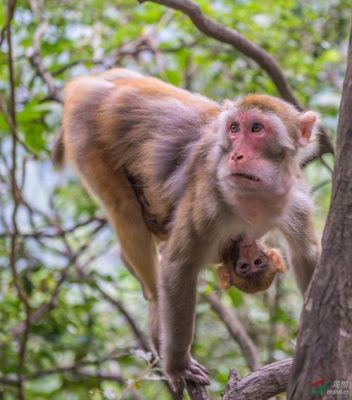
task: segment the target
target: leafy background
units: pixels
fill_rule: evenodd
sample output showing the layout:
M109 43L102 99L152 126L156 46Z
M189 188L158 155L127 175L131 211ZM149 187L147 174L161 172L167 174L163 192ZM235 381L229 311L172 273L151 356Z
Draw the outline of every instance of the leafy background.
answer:
M129 0L39 1L17 1L12 22L13 62L15 73L17 134L15 174L18 190L13 191L13 142L9 117L11 88L8 64L8 44L1 39L0 57L0 399L130 399L169 399L170 393L145 343L147 305L140 292L138 282L126 272L119 259L118 245L101 209L85 192L69 168L61 172L54 170L50 162L52 143L60 125L61 114L60 91L68 80L78 75L102 71L114 66L121 66L159 77L175 85L199 92L219 101L251 92L278 94L273 83L260 67L229 46L208 38L197 30L185 15L152 3L139 4ZM303 105L321 113L323 124L334 139L344 70L350 9L350 0L329 0L310 2L299 0L216 0L212 2L197 1L204 13L219 22L235 29L273 55L282 67L295 94ZM290 273L281 276L267 293L247 296L235 289L220 293L214 269L203 273L199 289L200 296L197 311L197 327L194 354L210 371L212 379L210 394L219 397L225 386L230 368L236 367L242 376L250 372L249 363L234 337L211 307L208 296L215 290L223 305L229 307L255 345L256 351L262 364L292 356L294 350L301 300ZM321 235L330 200L332 155L325 155L304 168L317 206L315 218L317 230ZM7 3L0 1L0 28L6 25ZM10 253L15 235L16 251L12 260ZM43 79L43 69L51 79Z

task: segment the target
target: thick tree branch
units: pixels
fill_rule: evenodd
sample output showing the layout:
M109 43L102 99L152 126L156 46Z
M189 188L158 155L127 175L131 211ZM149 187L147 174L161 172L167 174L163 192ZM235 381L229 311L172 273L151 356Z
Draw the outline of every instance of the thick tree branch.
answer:
M198 29L205 34L221 42L229 44L246 56L256 61L261 68L266 71L273 81L282 97L288 101L298 106L299 104L290 87L281 69L275 60L271 55L236 31L214 21L202 13L199 6L191 0L138 0L142 3L146 1L151 1L180 11L187 15Z
M140 3L151 1L182 12L187 15L198 29L206 35L215 39L223 43L227 43L240 52L249 58L253 60L268 74L275 85L282 98L291 103L301 110L304 108L298 101L293 92L281 68L273 57L263 49L254 43L250 41L234 29L229 28L214 21L201 12L200 8L197 4L190 0L139 0ZM325 153L334 153L334 148L330 139L325 130L321 126L321 134L319 140L319 153L309 159L305 160L305 165Z
M332 201L323 235L321 261L314 274L305 300L288 393L288 399L308 400L315 396L323 397L335 380L352 383L352 301L352 270L351 266L352 250L352 122L351 106L352 102L352 26L351 28L346 73L344 82L338 127L337 131L336 162L333 178ZM349 394L344 393L337 398L349 398L351 394L349 390Z
M243 378L239 378L238 374L236 370L231 370L229 380L223 396L222 400L266 400L283 392L286 390L289 375L292 364L292 359L286 359L265 366L259 369Z

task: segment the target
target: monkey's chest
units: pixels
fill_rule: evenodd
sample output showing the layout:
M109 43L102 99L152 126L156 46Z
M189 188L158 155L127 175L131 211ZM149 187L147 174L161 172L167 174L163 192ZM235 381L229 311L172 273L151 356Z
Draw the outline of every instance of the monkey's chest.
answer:
M253 237L257 237L258 238L262 236L267 232L277 226L284 209L284 205L273 201L271 204L260 199L251 198L249 199L244 199L237 202L237 211L240 222L241 229L243 233Z

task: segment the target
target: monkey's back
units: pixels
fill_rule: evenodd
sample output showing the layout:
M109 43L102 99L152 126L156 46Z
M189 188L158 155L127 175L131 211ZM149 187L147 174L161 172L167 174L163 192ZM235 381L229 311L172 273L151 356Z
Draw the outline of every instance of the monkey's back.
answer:
M154 78L143 76L127 70L115 69L96 77L78 78L67 85L65 92L64 121L64 144L69 157L80 174L84 176L87 164L92 165L96 157L102 158L112 171L132 171L138 181L143 187L143 194L150 209L161 225L166 223L174 206L184 189L185 175L187 171L187 161L190 157L202 134L203 128L220 110L219 105L202 96L180 89Z

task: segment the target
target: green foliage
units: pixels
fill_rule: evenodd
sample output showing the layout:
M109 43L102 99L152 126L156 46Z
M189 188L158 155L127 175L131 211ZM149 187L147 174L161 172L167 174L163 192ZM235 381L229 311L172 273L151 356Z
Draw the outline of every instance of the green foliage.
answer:
M140 350L140 344L123 314L97 287L120 301L140 329L145 332L147 325L147 305L140 292L139 284L120 264L112 231L101 219L103 212L67 169L62 172L54 170L49 161L54 136L59 129L62 109L49 93L48 88L31 60L35 36L40 22L27 1L18 0L12 26L13 32L17 127L20 140L17 153L18 168L17 177L23 195L16 219L19 231L15 256L19 282L28 298L32 312L41 310L43 304L50 307L30 325L23 367L19 370L19 348L24 338L23 333L14 333L25 320L25 309L19 299L9 263L13 204L10 175L11 164L11 130L5 115L0 115L0 399L18 399L17 387L5 382L16 378L19 372L25 377L25 399L92 399L131 398L135 390L143 398L171 398L148 354ZM261 68L228 45L206 37L198 31L186 16L152 3L139 4L128 0L87 0L76 2L45 0L42 15L49 24L41 39L40 55L43 66L52 76L59 91L72 77L118 65L161 77L173 84L199 92L220 101L250 92L262 92L277 95L277 88ZM198 4L207 16L238 31L274 56L283 69L295 94L305 106L321 111L323 122L334 134L344 69L344 56L350 12L350 0L311 2L300 0L218 0L211 2L199 0ZM221 294L222 301L236 313L254 342L263 363L293 355L301 299L288 272L268 293L250 296L233 289ZM201 299L197 311L197 333L193 352L210 370L212 379L211 394L218 397L226 384L229 368L236 367L242 375L250 372L240 348L207 303ZM332 156L324 156L324 164L317 160L305 170L317 204L316 227L322 232L330 198ZM10 90L6 42L0 46L0 96L8 107ZM208 294L218 285L216 274L206 273L200 292ZM6 7L0 7L0 28L4 26ZM119 380L108 379L107 374L119 376Z

